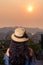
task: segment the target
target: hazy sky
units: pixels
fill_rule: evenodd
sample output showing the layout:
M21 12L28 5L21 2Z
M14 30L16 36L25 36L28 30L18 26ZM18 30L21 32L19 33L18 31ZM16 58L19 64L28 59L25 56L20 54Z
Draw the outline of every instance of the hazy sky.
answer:
M13 26L19 26L32 27L36 27L43 28L43 0L0 0L0 27L4 27ZM30 4L33 8L33 11L32 12L28 12L26 8L29 6Z

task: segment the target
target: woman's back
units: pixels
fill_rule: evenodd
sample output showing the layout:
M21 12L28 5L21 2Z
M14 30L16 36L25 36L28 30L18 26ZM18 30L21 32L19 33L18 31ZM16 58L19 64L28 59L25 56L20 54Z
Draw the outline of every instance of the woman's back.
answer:
M23 43L18 43L13 41L10 46L10 61L13 63L18 64L22 64L23 65L24 63L25 57L26 59L25 55L27 52L27 46L25 42L24 43L22 42Z

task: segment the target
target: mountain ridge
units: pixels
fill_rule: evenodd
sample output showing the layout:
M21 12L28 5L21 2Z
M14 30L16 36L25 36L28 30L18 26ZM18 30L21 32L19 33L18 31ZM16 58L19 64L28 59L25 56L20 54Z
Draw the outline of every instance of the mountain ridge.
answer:
M43 32L43 29L37 28L33 28L23 27L25 28L27 32L31 33L42 32ZM17 27L2 27L4 28L0 28L0 33L4 32L5 33L9 31L15 31L13 30Z

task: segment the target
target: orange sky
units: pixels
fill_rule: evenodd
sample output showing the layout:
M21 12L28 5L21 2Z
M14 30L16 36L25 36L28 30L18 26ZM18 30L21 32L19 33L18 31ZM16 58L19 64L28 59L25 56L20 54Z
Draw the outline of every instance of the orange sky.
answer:
M43 28L43 0L35 0L37 1L33 0L0 0L0 27L4 27L13 26L19 26L32 27L36 27ZM33 6L33 11L31 13L26 10L26 7L30 5Z

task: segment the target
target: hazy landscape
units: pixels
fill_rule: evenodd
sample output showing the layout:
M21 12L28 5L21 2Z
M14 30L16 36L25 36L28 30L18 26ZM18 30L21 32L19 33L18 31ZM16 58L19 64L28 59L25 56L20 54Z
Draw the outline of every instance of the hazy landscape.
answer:
M42 32L43 32L43 29L37 28L33 28L23 27L25 28L27 32L31 33ZM9 31L15 31L13 30L17 27L2 27L4 28L0 28L0 34L1 32L5 33Z
M39 42L40 39L41 41L41 34L43 34L43 29L35 28L25 28L28 35L30 39L31 39L35 42ZM0 40L5 40L6 39L10 40L10 38L11 34L15 31L13 30L17 27L3 27L5 28L0 28Z

